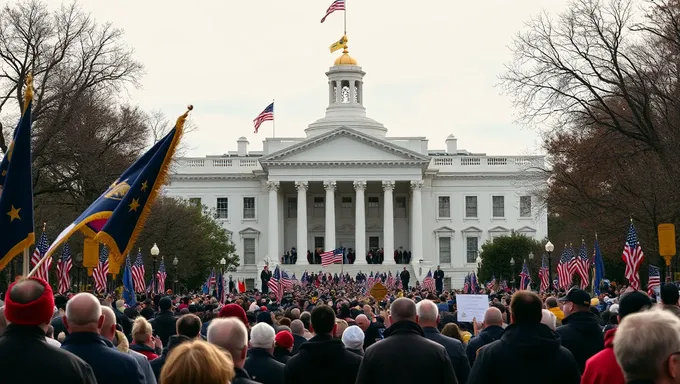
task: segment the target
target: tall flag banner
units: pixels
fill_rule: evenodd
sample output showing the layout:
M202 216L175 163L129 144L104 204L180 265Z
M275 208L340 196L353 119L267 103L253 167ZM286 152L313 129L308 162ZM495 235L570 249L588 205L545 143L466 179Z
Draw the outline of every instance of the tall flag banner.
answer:
M572 244L570 243L568 248L569 262L570 284L573 279L573 277L577 270L577 262L578 260L574 251Z
M325 267L326 266L337 263L343 263L343 253L341 248L324 252L320 254L321 259L321 265Z
M157 292L155 293L161 293L165 292L165 284L167 276L166 270L163 259L161 259L160 265L157 274Z
M69 245L66 242L62 250L62 257L58 260L56 269L57 273L58 283L58 293L64 295L70 288L71 283L70 278L70 272L72 268L72 259Z
M525 261L523 265L522 269L519 275L520 279L520 285L519 289L524 290L529 289L529 285L531 281L531 279L526 261Z
M145 269L142 258L141 249L140 247L135 261L131 268L132 275L135 291L135 292L139 293L144 292L145 288L145 278L144 280L145 273Z
M343 10L344 12L345 8L345 0L334 0L332 4L328 7L326 13L320 22L323 23L329 15L336 11Z
M135 285L133 280L133 276L131 264L129 254L127 254L125 266L122 277L123 286L123 290L122 295L125 302L129 307L134 307L136 304Z
M282 284L284 290L292 290L294 285L294 282L285 271L281 270L281 286Z
M590 262L588 256L586 245L584 240L583 240L580 248L578 257L575 262L576 266L576 271L579 275L581 280L580 285L580 289L586 289L590 282L589 273L589 266Z
M547 263L547 255L543 254L541 263L541 267L539 271L540 288L539 286L540 292L545 292L549 290L550 284L550 272Z
M46 225L43 223L43 231L41 236L35 248L30 260L31 266L35 267L40 261L49 247L49 243L45 229ZM50 257L38 268L34 276L49 282L49 269L52 263L52 259Z
M423 281L423 287L429 291L432 292L436 292L435 283L431 270L429 270Z
M475 272L472 272L470 276L470 285L472 293L476 293L479 291L479 287L478 285L476 276Z
M254 133L258 133L260 127L263 122L268 121L273 121L274 119L274 102L273 102L267 106L253 121L255 130L254 129Z
M596 236L594 246L594 264L595 268L594 279L594 292L596 295L600 295L600 282L604 279L605 275L605 269L602 255L600 250L598 241Z
M129 253L143 227L161 188L167 179L168 170L177 146L182 135L185 121L193 107L189 106L187 111L178 118L174 128L128 168L125 172L70 225L64 229L47 251L45 257L50 257L53 251L78 230L86 235L86 243L102 243L106 245L116 265L122 265L124 255ZM83 257L84 264L88 264L94 250L86 246Z
M283 286L281 283L281 274L278 265L277 265L270 279L267 284L270 291L276 295L277 302L280 303L283 296Z
M649 295L651 296L655 291L658 288L660 288L660 271L659 267L654 266L650 264L649 267L649 277L647 286Z
M339 50L344 48L348 41L347 36L343 36L341 39L333 43L329 48L331 53L332 53Z
M33 200L31 138L31 114L33 94L32 82L32 76L29 72L26 78L26 88L24 94L23 113L14 134L14 139L0 165L0 172L1 178L0 191L0 270L4 269L13 258L35 243Z
M568 289L571 283L572 275L570 271L571 259L569 251L566 245L561 255L560 261L557 266L558 282L560 283L559 288Z
M101 247L98 265L93 272L93 276L95 283L95 290L100 293L102 293L106 291L108 281L107 277L109 270L109 251L107 247Z
M465 278L464 280L463 293L467 294L470 293L470 275L468 274Z
M634 226L632 220L631 221L629 231L622 255L622 258L626 265L625 272L625 276L629 281L631 287L636 290L640 290L640 285L639 268L644 258L643 252L639 243L637 234Z

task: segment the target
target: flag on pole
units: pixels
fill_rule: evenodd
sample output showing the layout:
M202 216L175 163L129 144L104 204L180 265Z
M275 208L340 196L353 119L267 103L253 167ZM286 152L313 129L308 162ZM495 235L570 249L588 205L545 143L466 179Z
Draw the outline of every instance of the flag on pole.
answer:
M94 269L93 273L93 277L95 282L95 290L100 293L102 293L106 291L108 279L107 276L109 272L109 251L107 247L103 246L100 251L98 266Z
M274 119L274 102L273 102L267 106L253 121L255 130L254 133L258 133L260 127L263 122L268 121L273 121Z
M431 270L429 270L423 281L423 287L431 292L436 292L435 283Z
M42 258L49 247L49 243L45 229L45 224L43 224L43 231L41 236L37 244L31 257L31 266L33 269ZM52 261L51 256L38 268L34 276L49 282L49 268L51 267Z
M281 283L281 274L278 265L277 265L270 279L267 284L268 288L269 288L270 292L274 293L278 302L280 303L283 295L283 286Z
M580 277L580 289L586 289L590 281L589 274L589 260L586 246L584 240L583 240L580 248L578 257L575 263L576 265L576 270Z
M321 23L323 23L329 15L336 11L343 10L344 12L345 8L345 0L334 0L332 4L328 7L326 13L322 19L321 18Z
M281 270L281 286L282 284L284 290L292 290L294 285L294 282L285 271Z
M519 290L524 290L529 289L529 284L530 286L531 279L526 261L525 261L523 265L522 269L519 275L520 279L520 285Z
M486 283L486 289L490 291L494 289L496 285L496 280L495 275L493 275L491 280L490 281Z
M540 270L539 269L540 288L539 288L541 292L545 292L549 290L550 284L550 273L548 270L547 260L547 256L544 254L542 257L542 262Z
M598 240L596 236L594 246L594 264L595 268L594 279L594 292L596 295L600 295L600 282L604 279L605 275L605 269L602 255L600 250Z
M70 249L68 243L65 243L62 251L62 255L57 264L58 292L59 294L63 294L67 292L70 288L70 273L72 266L72 261Z
M321 253L320 258L321 256L321 265L325 267L326 266L337 263L343 263L343 253L341 248L336 249L328 251Z
M141 249L140 247L136 259L131 269L132 276L135 289L135 292L139 293L144 292L145 288L145 278L144 280L145 273L145 269L142 258Z
M650 264L649 267L649 277L647 286L649 295L651 296L655 291L658 288L660 288L660 271L659 267L654 266Z
M622 258L626 265L625 270L625 275L629 282L631 287L636 290L640 290L639 268L644 258L643 252L641 248L635 228L631 219L629 231L623 251Z
M571 259L569 251L565 243L565 247L561 255L561 257L557 267L558 280L560 284L559 288L568 289L571 283L572 275L570 271Z
M157 275L157 292L155 293L161 293L165 292L165 283L167 276L166 270L164 265L164 261L162 258L160 264L159 269Z
M136 304L135 285L133 280L133 276L131 264L129 254L128 254L126 258L126 262L122 277L123 283L123 298L128 307L134 307Z
M332 53L339 50L344 48L348 41L347 36L343 36L341 39L333 43L329 48L331 53Z

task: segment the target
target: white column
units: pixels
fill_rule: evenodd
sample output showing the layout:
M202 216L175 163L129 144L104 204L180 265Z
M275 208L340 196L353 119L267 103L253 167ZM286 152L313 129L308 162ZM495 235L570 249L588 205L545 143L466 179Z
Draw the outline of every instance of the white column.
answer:
M326 192L325 205L325 229L324 250L332 250L336 248L335 231L335 204L334 197L336 182L334 181L324 181L323 184Z
M366 264L366 233L365 200L364 194L366 186L366 181L354 181L354 187L356 192L355 201L355 264Z
M383 181L382 185L384 192L384 199L383 210L384 214L383 231L383 236L384 264L396 264L394 257L394 218L393 213L393 190L395 185L394 181Z
M278 211L278 192L280 183L275 181L267 181L267 187L269 190L269 200L268 231L268 256L270 260L275 261L275 265L280 263L277 262L280 258L279 246Z
M308 237L307 220L307 198L308 182L304 181L294 183L298 192L297 199L297 243L296 247L298 256L297 257L297 265L308 265L307 252L308 247L307 244Z
M412 223L411 227L412 233L411 237L413 241L412 245L411 254L412 255L411 262L412 263L417 260L424 259L423 252L423 229L422 206L422 196L421 192L423 184L423 181L411 181L410 184L412 191Z

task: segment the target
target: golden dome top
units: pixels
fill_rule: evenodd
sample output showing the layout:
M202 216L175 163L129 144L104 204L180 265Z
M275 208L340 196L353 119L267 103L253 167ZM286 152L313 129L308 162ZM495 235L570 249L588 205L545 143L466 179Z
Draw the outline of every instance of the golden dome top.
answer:
M348 54L348 50L346 44L343 51L343 54L335 60L334 64L335 66L346 65L358 65L358 64L357 60L353 58Z

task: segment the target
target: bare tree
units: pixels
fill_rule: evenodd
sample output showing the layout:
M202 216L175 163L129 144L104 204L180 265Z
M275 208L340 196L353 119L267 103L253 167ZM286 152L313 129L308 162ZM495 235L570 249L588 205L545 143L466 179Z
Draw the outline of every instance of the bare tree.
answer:
M167 135L174 126L174 121L171 122L165 114L161 111L156 109L151 111L148 115L147 121L147 125L154 144ZM185 136L190 133L198 130L198 126L190 118L184 123L183 133ZM175 158L183 156L190 148L186 140L182 140L176 151Z

